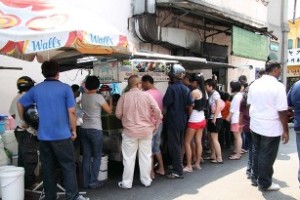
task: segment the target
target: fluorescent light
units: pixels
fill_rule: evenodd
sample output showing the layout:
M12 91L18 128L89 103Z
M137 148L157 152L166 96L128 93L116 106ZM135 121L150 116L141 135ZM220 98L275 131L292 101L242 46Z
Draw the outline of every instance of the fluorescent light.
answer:
M77 60L77 64L82 63L91 62L99 60L95 57L93 56L86 56L88 57L78 58Z

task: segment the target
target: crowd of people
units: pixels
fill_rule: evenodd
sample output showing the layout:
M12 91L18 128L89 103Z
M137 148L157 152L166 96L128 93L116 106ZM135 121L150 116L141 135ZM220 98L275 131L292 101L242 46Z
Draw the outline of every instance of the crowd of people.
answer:
M171 65L169 74L170 82L164 96L154 85L154 79L149 75L145 75L141 78L136 75L129 76L127 90L114 102L116 117L121 120L123 127L122 138L123 172L122 179L118 184L119 188L127 189L132 188L135 162L138 155L141 183L146 187L150 186L156 175L165 176L170 179L180 179L184 177L184 173L190 173L194 170L201 170L201 165L205 159L214 164L224 164L222 148L230 148L233 144L233 152L227 159L234 160L239 160L244 153L249 152L249 156L246 174L252 184L262 190L279 190L280 186L272 182L273 166L277 155L280 139L286 144L289 139L287 115L287 97L284 86L278 79L281 72L281 67L279 63L268 62L260 78L248 85L245 75L240 76L239 80L230 82L230 94L218 90L216 81L212 78L205 80L203 76L198 74L187 75L185 69L179 64ZM97 180L102 153L103 143L103 134L101 118L102 109L110 115L113 111L112 101L108 101L98 92L100 84L98 77L88 76L85 83L80 106L74 101L79 94L79 86L70 86L59 81L59 64L53 61L47 61L42 64L42 74L46 77L45 81L34 86L34 81L28 77L21 77L17 82L19 93L13 102L10 112L17 122L17 127L15 131L19 145L19 165L25 167L25 181L26 187L31 187L35 181L33 166L37 165L37 155L31 156L34 160L28 161L28 152L32 152L32 144L39 148L42 171L43 186L45 190L46 199L56 199L56 180L53 172L59 167L63 175L63 185L66 190L66 199L89 199L79 195L76 174L74 141L80 131L80 145L83 156L82 166L83 182L83 187L93 189L103 187L103 182ZM23 115L27 107L32 104L36 105L39 117L38 132L37 137L33 135ZM299 110L299 95L299 82L289 94L289 105L294 106ZM165 138L172 171L167 171L161 149L161 138ZM203 145L208 140L210 156L204 158ZM298 142L299 138L299 126L295 126ZM76 108L78 114L83 121L78 121L76 115ZM155 168L154 162L158 164Z

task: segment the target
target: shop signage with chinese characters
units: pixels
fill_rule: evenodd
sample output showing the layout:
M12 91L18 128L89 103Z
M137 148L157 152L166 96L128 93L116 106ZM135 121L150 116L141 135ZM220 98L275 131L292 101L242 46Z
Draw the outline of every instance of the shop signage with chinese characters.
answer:
M300 65L300 48L296 49L289 49L288 52L288 56L287 65L289 66L296 65Z

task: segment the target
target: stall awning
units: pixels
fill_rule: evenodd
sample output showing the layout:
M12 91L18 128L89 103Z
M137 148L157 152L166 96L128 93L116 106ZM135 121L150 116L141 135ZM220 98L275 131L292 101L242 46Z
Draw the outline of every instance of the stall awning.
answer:
M224 68L236 68L236 67L227 63L214 62L208 61L204 58L195 57L177 56L163 54L153 53L136 52L136 53L133 54L131 58L140 58L157 59L161 59L177 61L183 65L188 71L192 71L196 72L198 70L205 69Z

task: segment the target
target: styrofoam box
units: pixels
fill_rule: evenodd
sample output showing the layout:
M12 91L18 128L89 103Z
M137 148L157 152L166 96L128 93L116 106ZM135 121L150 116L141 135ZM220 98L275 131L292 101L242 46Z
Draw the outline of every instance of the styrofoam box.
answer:
M12 152L13 155L18 155L18 144L13 130L8 130L10 131L5 131L4 135L3 133L2 136L2 140L5 148Z

